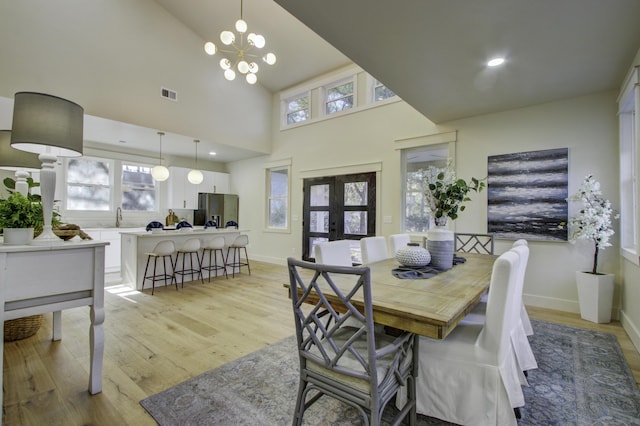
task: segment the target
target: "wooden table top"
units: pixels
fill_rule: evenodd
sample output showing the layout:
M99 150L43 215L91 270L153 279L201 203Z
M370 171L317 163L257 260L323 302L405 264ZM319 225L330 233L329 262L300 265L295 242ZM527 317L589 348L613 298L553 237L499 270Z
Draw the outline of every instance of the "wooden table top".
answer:
M394 258L370 264L374 322L438 339L443 339L451 332L464 316L473 309L489 286L493 264L497 256L468 253L460 253L462 257L466 258L466 262L455 266L449 270L427 279L400 279L392 276L392 270L400 265Z

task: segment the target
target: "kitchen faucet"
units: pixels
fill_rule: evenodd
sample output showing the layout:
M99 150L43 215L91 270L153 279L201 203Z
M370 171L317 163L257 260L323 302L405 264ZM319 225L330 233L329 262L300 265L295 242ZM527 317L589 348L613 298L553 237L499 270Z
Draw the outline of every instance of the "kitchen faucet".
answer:
M116 212L116 222L115 226L118 228L119 228L122 220L122 212L121 207L117 207Z

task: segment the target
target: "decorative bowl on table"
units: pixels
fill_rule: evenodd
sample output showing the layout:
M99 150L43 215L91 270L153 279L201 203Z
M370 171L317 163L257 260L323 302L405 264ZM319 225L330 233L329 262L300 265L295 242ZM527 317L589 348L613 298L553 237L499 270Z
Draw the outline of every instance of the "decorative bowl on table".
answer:
M431 257L429 251L418 244L420 243L408 243L407 246L400 248L396 253L395 259L402 265L408 267L422 267L427 265L431 262Z
M73 224L64 224L62 225L58 225L52 229L53 233L60 238L65 241L67 241L81 234L80 226Z

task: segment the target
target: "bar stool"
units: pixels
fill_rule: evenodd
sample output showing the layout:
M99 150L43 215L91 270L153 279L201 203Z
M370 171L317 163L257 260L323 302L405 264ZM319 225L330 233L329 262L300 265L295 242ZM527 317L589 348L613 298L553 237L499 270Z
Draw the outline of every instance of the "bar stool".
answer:
M235 240L228 248L227 253L226 265L232 268L233 273L232 277L235 277L235 270L236 266L239 270L243 266L247 266L250 276L250 267L246 247L249 241L247 235L241 234ZM241 256L241 249L244 249L245 255L245 262L242 261ZM229 262L229 255L231 250L233 250L233 262Z
M142 282L142 292L144 289L145 280L152 280L152 295L154 294L155 286L155 282L163 280L167 286L167 279L171 279L174 283L175 277L173 271L169 275L166 264L166 258L169 258L171 267L173 268L172 256L175 251L175 247L173 241L169 240L165 240L157 243L152 252L145 253L148 257ZM156 269L158 258L162 258L163 269L162 274L158 274ZM153 275L147 275L149 267L150 261L153 257L154 261L153 268ZM178 290L177 279L175 282L176 286L176 290Z
M224 275L228 278L224 253L225 240L224 237L215 237L204 244L202 257L201 262L201 270L205 270L210 272L208 281L210 282L211 275L211 271L216 271L216 278L217 276L217 271L220 270L224 271ZM203 265L204 263L205 256L208 251L209 253L209 265ZM222 259L222 265L219 266L217 260L217 254L219 251ZM212 256L213 258L213 265L212 262Z
M197 238L191 238L186 240L182 247L178 249L174 265L174 274L182 276L181 284L184 288L184 275L191 275L191 280L193 280L193 275L199 275L202 283L204 284L200 267L201 264L199 256L199 251L201 247L201 241ZM185 267L185 260L188 253L190 261L189 264L189 268ZM182 254L182 269L177 269L180 256ZM196 267L194 267L193 257L194 253L196 256ZM176 286L177 284L177 277L176 279Z

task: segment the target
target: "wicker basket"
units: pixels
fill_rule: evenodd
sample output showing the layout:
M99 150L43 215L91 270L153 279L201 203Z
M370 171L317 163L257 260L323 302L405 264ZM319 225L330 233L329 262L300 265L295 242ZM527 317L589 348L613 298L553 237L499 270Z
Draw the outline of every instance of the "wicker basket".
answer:
M36 315L5 321L4 326L4 341L13 341L23 339L34 335L39 329L43 320L43 316L41 313L40 315Z

